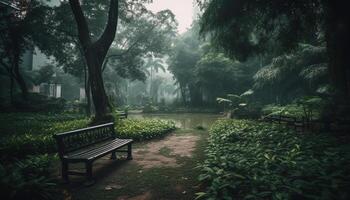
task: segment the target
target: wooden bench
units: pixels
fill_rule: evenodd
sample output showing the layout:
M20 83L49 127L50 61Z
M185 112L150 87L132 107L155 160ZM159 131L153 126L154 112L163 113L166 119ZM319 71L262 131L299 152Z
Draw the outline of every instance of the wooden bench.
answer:
M279 124L283 122L287 123L288 124L292 124L296 122L296 118L294 117L287 116L283 115L267 115L269 116L265 116L264 119L266 121L274 122L278 122Z
M301 128L303 132L305 127L305 122L304 118L301 120L299 120L295 117L288 116L282 115L270 115L263 117L264 122L265 121L274 122L280 123L278 124L284 123L288 125L289 126L294 126L295 129Z
M128 117L128 113L124 111L116 111L116 116L120 119L126 119Z
M59 156L62 164L62 178L68 182L68 175L81 175L86 176L88 180L92 180L92 165L95 160L111 153L111 159L116 159L116 152L127 152L127 159L132 160L132 147L133 139L121 139L117 138L114 127L114 123L109 123L100 125L76 130L63 133L55 134L54 137L57 143ZM86 172L69 171L68 163L78 163L80 162L85 162ZM127 149L121 150L119 148L126 147L127 145Z

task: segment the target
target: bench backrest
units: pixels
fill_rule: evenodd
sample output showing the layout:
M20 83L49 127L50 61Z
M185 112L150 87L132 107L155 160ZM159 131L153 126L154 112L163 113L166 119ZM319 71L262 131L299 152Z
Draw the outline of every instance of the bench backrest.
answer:
M128 117L128 113L124 111L116 111L116 116L121 119L126 119Z
M282 115L280 116L280 120L285 121L296 121L296 118L294 117Z
M101 142L116 138L116 136L114 128L114 123L106 123L108 124L104 124L96 126L71 131L63 133L55 134L54 137L56 140L58 147L58 151L59 155L61 158L66 154L73 151L81 149L85 147L93 145L98 143Z

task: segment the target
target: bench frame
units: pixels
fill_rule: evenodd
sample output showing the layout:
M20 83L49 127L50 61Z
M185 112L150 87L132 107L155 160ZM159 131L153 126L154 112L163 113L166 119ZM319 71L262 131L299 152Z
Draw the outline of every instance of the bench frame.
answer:
M128 112L126 111L116 111L116 116L120 119L124 119L128 118Z
M270 115L263 117L263 120L270 122L277 122L279 124L284 123L288 125L289 126L294 126L294 129L297 130L297 128L301 128L303 132L307 123L306 124L305 120L303 116L302 120L299 120L295 117L287 116L279 114L280 115Z
M92 180L93 177L92 172L92 168L93 162L97 159L107 155L111 153L111 159L116 160L116 152L127 152L127 160L132 160L132 146L133 140L129 139L118 139L114 130L114 123L109 123L100 125L76 130L57 134L53 136L57 142L58 152L61 161L62 167L62 177L64 181L68 182L69 180L68 175L75 175L86 176L88 180ZM93 150L96 145L96 149L99 147L103 147L103 144L110 141L117 143L115 144L113 143L109 148L97 153L91 152L92 157L82 158L76 158L70 157L70 153L73 153L77 151L83 151L88 147ZM86 172L69 171L69 163L78 163L81 162L85 162ZM118 150L121 148L126 147L127 145L127 150Z

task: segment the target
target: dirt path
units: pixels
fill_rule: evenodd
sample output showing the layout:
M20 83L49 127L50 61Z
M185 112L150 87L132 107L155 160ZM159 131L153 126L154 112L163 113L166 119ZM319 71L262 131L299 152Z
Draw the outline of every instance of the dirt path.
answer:
M95 162L94 167L94 173L97 181L92 187L86 187L82 185L82 179L73 179L72 183L66 188L70 188L66 193L66 199L82 199L86 200L91 199L97 200L101 199L128 200L177 199L194 199L195 192L198 190L199 184L197 180L199 173L195 168L199 162L203 160L203 153L206 143L207 131L189 130L186 131L178 130L161 139L144 143L136 144L133 151L134 160L130 161L126 161L122 157L116 161L110 160L109 157L105 157ZM83 166L78 165L74 167L78 169L83 169Z

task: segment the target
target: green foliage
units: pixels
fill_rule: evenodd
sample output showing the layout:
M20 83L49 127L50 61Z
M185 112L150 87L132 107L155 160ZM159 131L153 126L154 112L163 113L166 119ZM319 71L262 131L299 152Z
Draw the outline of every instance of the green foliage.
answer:
M203 11L200 21L200 31L203 36L208 36L213 44L219 48L224 49L227 54L233 57L241 59L245 59L251 54L269 51L271 53L278 53L282 51L290 51L299 41L314 40L319 32L319 25L320 21L324 20L322 2L318 0L303 1L276 1L238 0L197 0Z
M227 104L229 109L231 113L231 117L240 118L256 118L260 117L261 111L261 106L258 102L253 102L250 97L254 94L254 90L247 90L247 91L243 93L240 95L231 94L227 94L227 99L223 98L218 98L216 99L219 105L220 104L224 104L224 112Z
M279 103L289 101L304 95L315 95L316 91L323 85L328 84L327 69L327 61L326 48L322 46L315 46L308 44L300 44L298 48L292 53L279 56L272 59L271 63L261 68L254 76L254 83L253 87L263 99L270 101L268 102L274 101L278 98L277 100Z
M207 95L215 98L226 93L241 93L248 88L247 84L251 78L249 71L250 68L244 63L232 60L221 53L209 53L202 55L201 59L197 62L195 71L195 75L198 83L205 91L209 91L210 94Z
M137 120L135 119L124 119L126 120L122 120L116 125L116 129L117 137L124 138L131 138L137 141L147 140L165 135L175 129L175 122L171 121L152 119Z
M23 114L15 113L17 114L1 114L0 122L3 133L2 137L0 139L0 145L1 159L6 160L12 160L16 158L23 158L28 155L33 155L45 153L53 153L57 152L56 146L57 148L56 142L53 138L52 135L56 133L60 133L87 127L90 121L80 115L71 115L67 114L63 115L57 115L53 114L49 115L35 114L31 113ZM116 121L116 132L119 137L127 138L131 138L135 140L146 140L161 136L175 129L175 125L173 121L155 120L140 120L126 119Z
M328 104L326 100L316 96L306 96L296 100L296 103L293 103L282 106L282 105L269 104L264 106L262 110L262 114L265 115L282 115L286 116L295 117L300 120L303 118L306 120L319 119L324 107Z
M26 155L30 155L44 153L52 153L56 152L56 144L52 136L53 134L72 130L80 128L86 127L88 123L88 119L84 119L79 115L59 115L53 114L49 115L28 113L15 113L11 114L1 114L0 122L2 130L2 136L0 140L0 149L2 157L6 159L21 158L25 157Z
M10 200L21 199L39 200L46 199L53 199L54 195L58 195L56 185L51 177L53 170L53 163L57 158L52 156L44 155L38 156L30 156L25 159L6 166L1 164L0 165L0 190L2 198Z
M213 125L210 131L209 145L206 151L207 158L200 168L202 172L199 179L207 185L206 191L197 194L206 199L345 199L349 199L350 175L350 153L349 145L340 142L331 135L316 135L312 134L304 135L297 134L293 131L281 126L252 121L232 120L220 120Z
M198 38L198 25L195 21L191 29L179 37L169 60L169 69L174 75L179 85L183 103L190 103L197 106L202 104L215 104L216 97L224 95L228 93L241 93L246 90L248 90L252 81L252 77L256 70L257 66L256 59L250 59L249 62L239 62L226 56L219 50L214 49L210 43L201 42Z
M306 96L297 100L297 104L302 106L302 107L304 114L304 118L306 118L308 120L312 120L315 112L318 117L322 111L324 107L327 103L326 100L316 96Z
M263 115L281 115L293 117L296 117L301 120L304 115L302 107L297 105L298 104L289 104L284 106L280 105L272 104L268 104L263 107L262 112Z
M36 85L40 85L42 83L50 83L52 80L53 75L55 74L55 70L53 65L44 65L46 66L42 66L39 70L37 70L36 78L35 76L34 81Z

